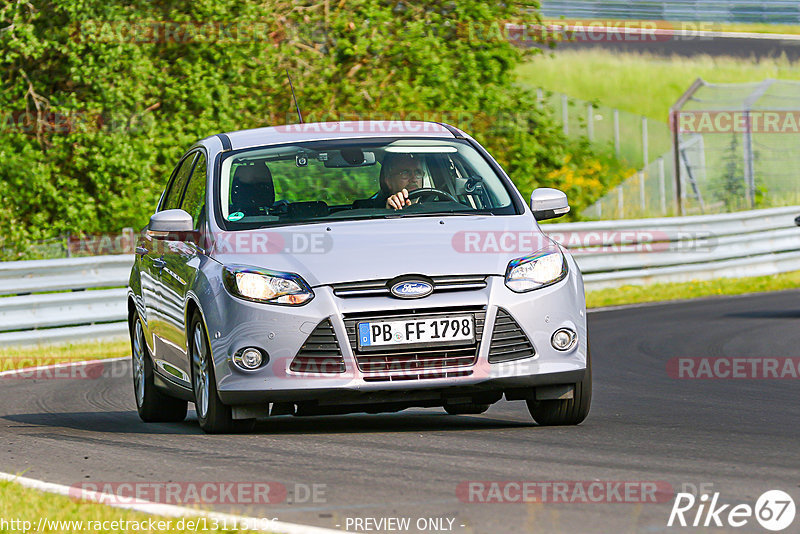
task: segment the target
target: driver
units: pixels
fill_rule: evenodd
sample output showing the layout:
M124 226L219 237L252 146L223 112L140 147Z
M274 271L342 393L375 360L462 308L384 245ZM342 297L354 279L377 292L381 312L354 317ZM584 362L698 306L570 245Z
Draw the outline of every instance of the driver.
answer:
M424 171L420 160L411 154L386 153L382 164L380 178L381 192L378 196L379 199L385 198L384 208L399 210L411 205L412 201L408 198L409 192L421 188Z

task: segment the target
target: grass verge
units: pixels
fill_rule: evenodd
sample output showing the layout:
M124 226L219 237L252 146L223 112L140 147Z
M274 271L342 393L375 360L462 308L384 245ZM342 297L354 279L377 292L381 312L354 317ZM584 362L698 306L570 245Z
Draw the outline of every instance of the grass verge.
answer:
M180 524L181 519L161 517L80 500L27 488L9 481L0 481L0 532L12 532L16 531L121 533L134 532L160 534L167 532L177 534L200 531L205 532L239 532L235 530L222 530L215 527L211 519L205 519L205 530L201 518L187 518ZM40 518L46 518L49 528L42 524L42 530L37 530ZM193 521L192 526L188 525L188 521ZM194 525L202 527L195 530Z
M0 348L0 371L53 364L57 363L103 359L127 356L131 355L130 341L125 339L121 340L34 346L24 346Z
M696 56L692 57L664 57L647 54L634 54L600 50L564 50L549 54L541 54L518 68L517 73L520 83L530 87L541 87L549 91L564 93L574 97L631 112L664 122L668 122L668 110L698 76L711 83L757 82L769 78L793 80L800 80L800 70L797 63L793 63L784 58L752 60L727 57Z
M588 291L586 296L587 307L591 308L651 302L682 300L711 296L735 295L793 289L800 288L800 271L795 271L774 275L753 277L721 279L683 283L663 283L640 286L629 285L616 288Z

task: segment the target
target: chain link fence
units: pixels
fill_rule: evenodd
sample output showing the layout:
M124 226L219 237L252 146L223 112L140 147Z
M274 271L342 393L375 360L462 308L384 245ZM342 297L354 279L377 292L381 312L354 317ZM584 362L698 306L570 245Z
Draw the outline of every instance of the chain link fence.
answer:
M671 154L672 135L666 123L600 104L579 99L564 94L537 89L537 95L540 105L549 107L561 124L565 135L587 138L595 148L615 157L630 167L639 170L602 198L582 212L583 217L591 219L606 219L629 218L674 215L676 207L673 165Z
M699 78L672 108L671 119L679 149L675 155L681 162L679 177L681 188L681 206L683 214L734 212L748 209L797 205L800 199L800 82L767 79L763 82L732 84L710 84Z

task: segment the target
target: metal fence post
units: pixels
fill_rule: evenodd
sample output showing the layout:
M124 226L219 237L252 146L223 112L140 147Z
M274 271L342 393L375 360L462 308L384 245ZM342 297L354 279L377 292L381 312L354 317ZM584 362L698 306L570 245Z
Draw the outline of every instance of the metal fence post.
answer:
M667 214L666 201L666 195L665 172L665 165L663 157L659 157L658 162L658 174L660 197L660 204L661 212L664 216Z
M642 117L642 142L643 164L643 168L647 168L649 161L648 133L648 125L646 117Z
M744 113L745 117L745 130L743 133L743 147L744 169L745 193L746 200L750 208L754 210L755 204L755 188L753 156L752 127L751 118L749 109Z
M618 192L618 218L624 218L624 196L622 184L617 188Z
M543 92L542 88L537 88L537 107L541 108L543 103L544 98L543 96Z
M645 180L645 170L641 170L639 173L639 178L640 200L640 206L643 213L645 212L646 208Z

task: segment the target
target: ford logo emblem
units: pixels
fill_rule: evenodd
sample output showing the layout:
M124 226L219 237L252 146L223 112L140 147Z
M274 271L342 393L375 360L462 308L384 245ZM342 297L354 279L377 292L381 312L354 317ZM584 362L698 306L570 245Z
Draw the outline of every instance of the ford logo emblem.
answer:
M403 298L407 299L414 298L421 298L429 295L433 292L433 288L432 284L422 281L402 281L393 285L390 290L393 295L399 298Z

